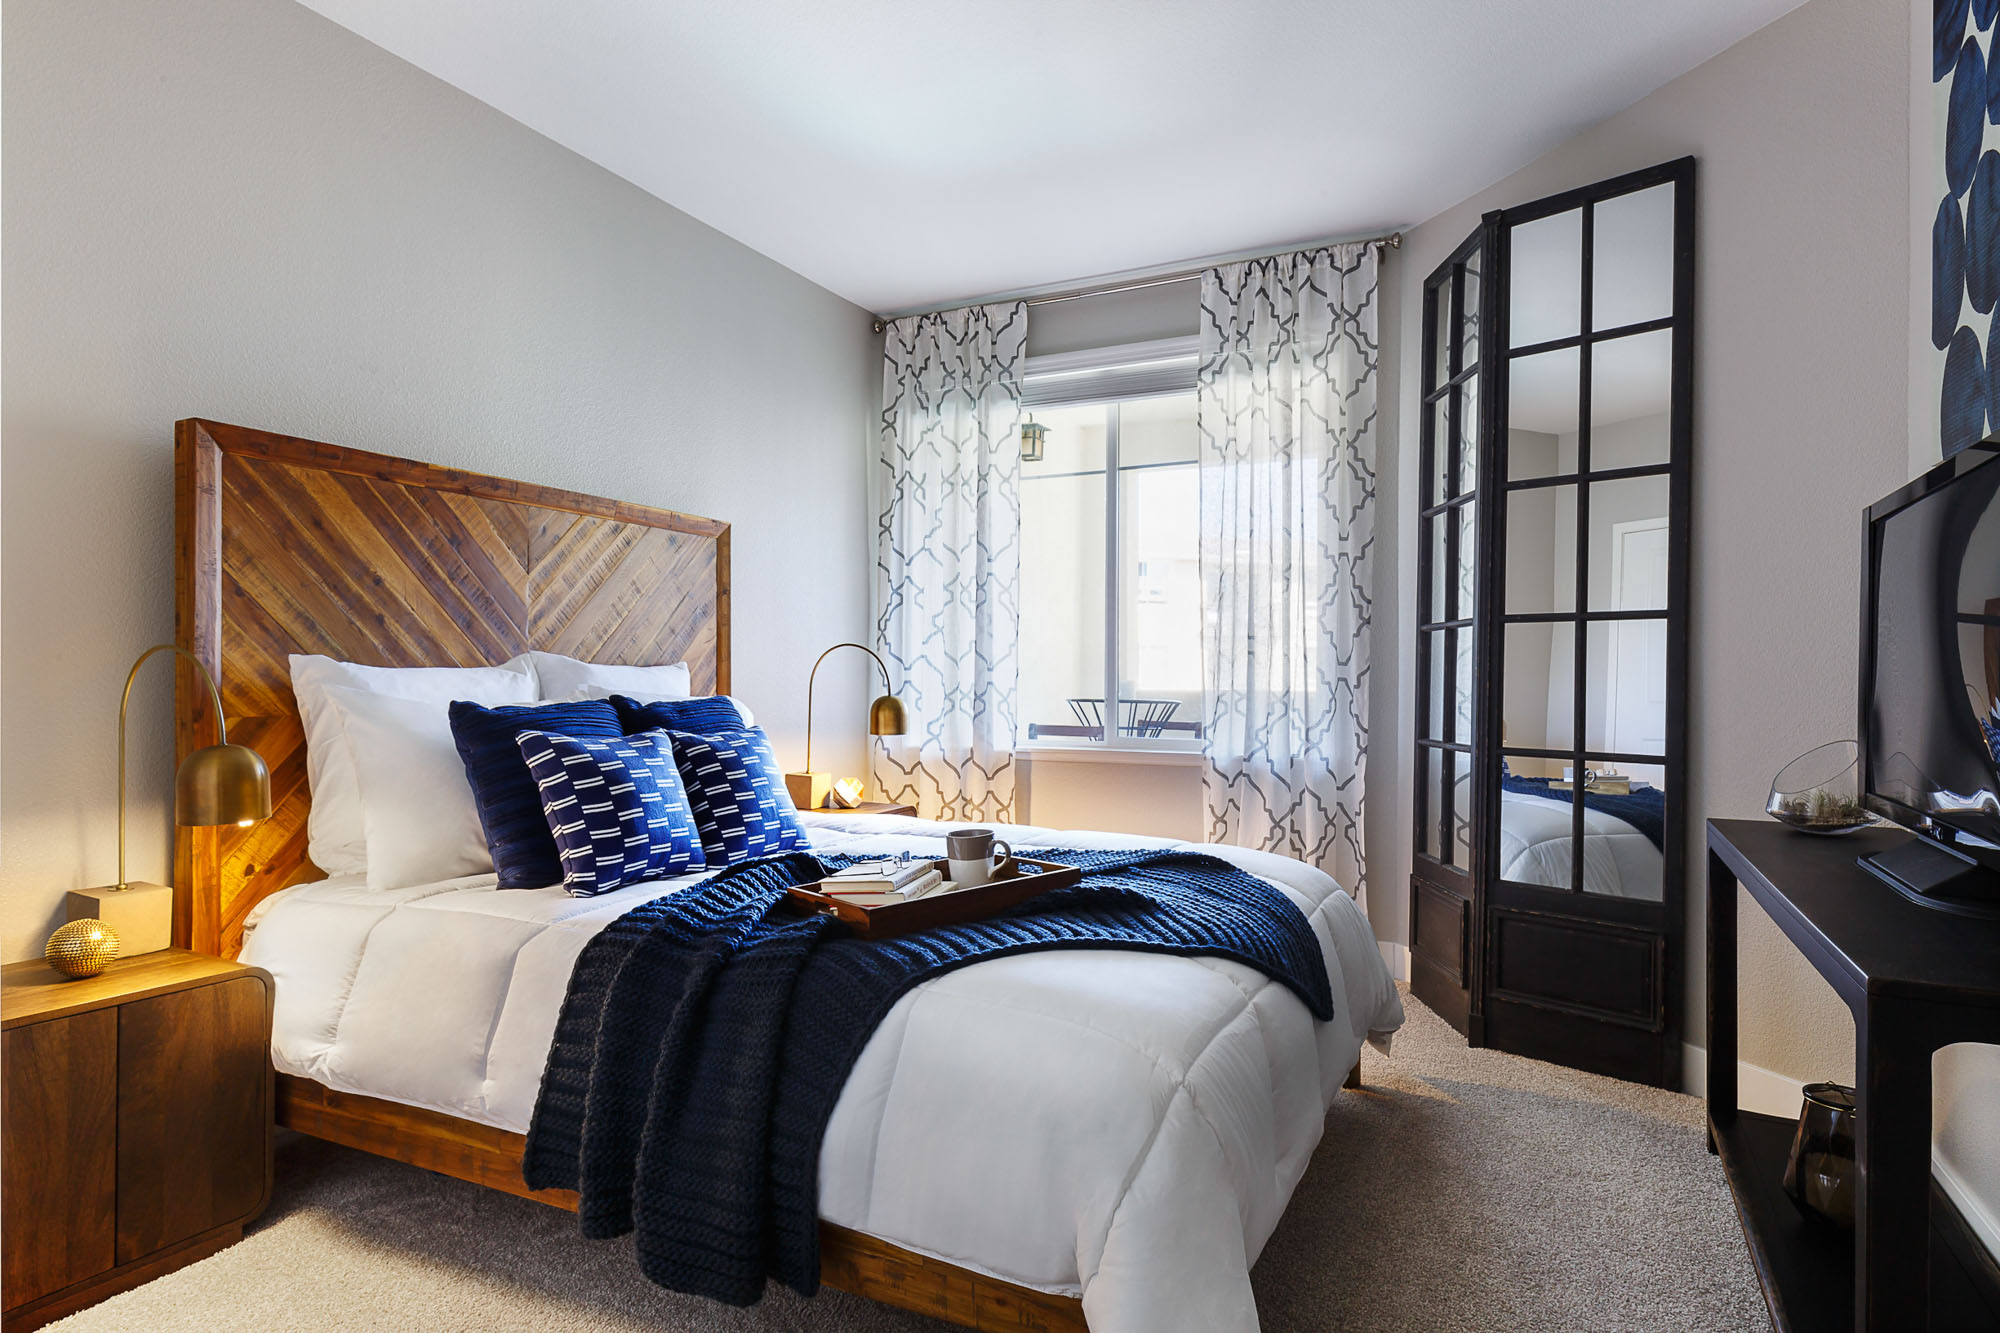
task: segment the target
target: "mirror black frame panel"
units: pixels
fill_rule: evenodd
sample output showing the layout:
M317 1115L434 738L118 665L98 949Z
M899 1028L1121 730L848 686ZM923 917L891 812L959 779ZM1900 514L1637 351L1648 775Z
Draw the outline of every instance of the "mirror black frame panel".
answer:
M1463 505L1473 505L1478 553L1474 605L1434 605L1430 544L1419 540L1417 750L1471 764L1474 852L1469 866L1427 854L1428 826L1463 817L1447 788L1436 811L1419 783L1411 897L1412 989L1473 1042L1672 1089L1681 1086L1687 868L1686 702L1691 483L1695 253L1695 161L1685 158L1493 213L1424 284L1420 521L1426 524ZM1510 753L1579 769L1604 763L1644 764L1665 772L1658 899L1585 891L1585 802L1570 800L1570 885L1558 887L1504 879L1501 874L1502 746ZM1663 317L1603 330L1592 327L1596 205L1660 186L1673 187L1671 312ZM1591 609L1589 505L1594 484L1656 476L1667 479L1668 566L1665 610ZM1614 340L1662 332L1672 338L1666 460L1596 471L1590 467L1592 349ZM1633 620L1664 621L1666 695L1664 752L1622 754L1588 747L1590 659L1592 627ZM1580 313L1575 334L1520 348L1511 346L1512 229L1573 210L1580 214ZM1507 612L1507 501L1516 494L1562 484L1575 486L1576 589L1569 611ZM1574 348L1578 358L1576 470L1509 479L1508 423L1514 359ZM1505 636L1509 625L1573 625L1574 683L1567 748L1503 737ZM1470 735L1448 707L1432 728L1430 653L1449 649L1459 634L1471 634L1475 653ZM1476 484L1466 496L1436 495L1439 403L1443 402L1452 439L1465 439L1464 410L1478 413ZM1469 281L1479 283L1477 359L1466 361L1457 338L1442 347Z

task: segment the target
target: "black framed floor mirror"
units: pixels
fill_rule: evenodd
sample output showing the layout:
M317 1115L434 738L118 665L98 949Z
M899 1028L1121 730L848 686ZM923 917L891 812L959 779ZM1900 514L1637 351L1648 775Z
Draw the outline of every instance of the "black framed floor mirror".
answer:
M1680 1086L1686 859L1686 676L1695 234L1695 162L1689 157L1493 213L1424 282L1417 604L1416 830L1410 905L1412 991L1474 1043L1663 1087Z

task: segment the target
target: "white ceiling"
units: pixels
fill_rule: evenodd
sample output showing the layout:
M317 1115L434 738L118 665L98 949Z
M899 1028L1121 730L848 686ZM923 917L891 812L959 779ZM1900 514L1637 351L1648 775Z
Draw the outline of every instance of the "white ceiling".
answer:
M1237 0L749 0L300 0L312 8L864 308L889 311L1249 249L1383 232L1428 218L1791 10L1801 0Z

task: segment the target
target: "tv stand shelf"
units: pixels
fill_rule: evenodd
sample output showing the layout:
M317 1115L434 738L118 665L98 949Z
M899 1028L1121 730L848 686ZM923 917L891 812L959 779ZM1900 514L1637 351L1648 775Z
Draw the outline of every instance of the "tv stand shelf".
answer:
M1938 1048L1958 1042L2000 1043L2000 923L1967 919L1905 900L1856 863L1857 856L1893 849L1912 835L1873 829L1844 838L1815 838L1763 820L1721 820L1708 824L1708 1093L1711 1148L1721 1157L1768 1304L1779 1333L1986 1328L2000 1326L1993 1262L1931 1181L1931 1056ZM1779 1186L1794 1127L1792 1122L1737 1109L1737 886L1742 886L1848 1005L1856 1021L1857 1225L1853 1235L1803 1219Z

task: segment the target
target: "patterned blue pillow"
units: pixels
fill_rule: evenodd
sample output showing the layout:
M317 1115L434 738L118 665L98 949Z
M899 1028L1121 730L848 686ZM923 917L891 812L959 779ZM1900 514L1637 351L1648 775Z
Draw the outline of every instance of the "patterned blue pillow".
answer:
M532 889L560 883L565 875L544 813L541 795L515 741L523 731L534 730L579 737L618 738L624 734L615 709L604 700L490 707L458 700L449 705L450 723L502 889Z
M673 744L663 731L610 740L580 738L526 730L518 737L518 752L539 786L548 828L559 851L563 887L573 896L594 896L623 886L706 868L702 840L676 765Z
M705 735L741 730L747 724L729 696L719 695L642 703L627 696L612 695L609 702L616 710L620 722L628 735L657 729Z
M810 850L810 842L784 784L781 772L762 728L752 727L705 736L679 731L671 733L675 756L691 803L708 863L720 866L788 850Z

